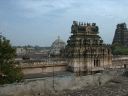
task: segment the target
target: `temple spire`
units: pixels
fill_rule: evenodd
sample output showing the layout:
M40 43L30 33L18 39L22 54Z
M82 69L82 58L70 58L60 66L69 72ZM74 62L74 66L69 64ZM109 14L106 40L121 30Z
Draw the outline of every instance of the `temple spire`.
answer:
M60 36L58 34L58 40L60 40Z

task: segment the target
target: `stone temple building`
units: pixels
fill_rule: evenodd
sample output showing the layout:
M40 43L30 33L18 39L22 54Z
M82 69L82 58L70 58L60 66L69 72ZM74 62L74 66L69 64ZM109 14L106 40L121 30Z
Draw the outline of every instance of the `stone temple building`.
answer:
M104 44L102 39L101 38L98 34L99 33L99 29L97 25L95 23L89 24L91 23L83 23L79 22L79 24L77 21L73 21L73 23L71 27L71 31L72 35L70 36L64 51L65 54L64 54L67 59L68 63L68 70L74 72L79 73L83 74L82 73L98 71L103 70L108 67L112 64L112 60L111 47L110 49L109 45Z
M117 24L117 26L115 32L115 33L112 44L121 44L127 47L128 47L128 29L126 25L126 23L120 23L122 24Z
M64 49L66 44L63 40L62 41L58 35L58 38L52 43L50 51L50 55L53 56L59 56L60 55L60 51Z

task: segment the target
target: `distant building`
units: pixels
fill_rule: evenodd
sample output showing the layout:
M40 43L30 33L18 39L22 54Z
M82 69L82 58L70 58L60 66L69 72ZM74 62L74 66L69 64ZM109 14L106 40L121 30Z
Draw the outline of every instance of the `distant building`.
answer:
M26 50L22 47L17 47L16 50L16 54L19 54L17 55L22 54L26 54Z
M16 58L17 62L19 59L20 61L23 60L34 60L41 61L45 60L45 62L48 57L48 55L50 48L51 47L44 47L34 46L36 47L30 46L19 46L21 47L16 47Z
M128 47L128 29L126 25L126 23L121 23L116 25L118 26L116 28L115 33L112 44L121 44L127 47Z
M55 56L60 55L60 51L65 48L66 43L62 40L61 41L60 37L59 37L52 43L50 53L51 56Z
M22 46L24 47L16 47L16 54L18 55L22 55L26 54L33 53L35 49L33 47L29 47L25 46L26 47Z
M108 67L112 64L112 59L111 48L107 45L104 44L103 41L99 35L98 36L99 31L98 26L97 27L95 23L89 24L91 23L83 23L75 21L74 20L72 27L71 26L71 31L72 35L70 36L68 42L67 40L67 44L65 48L65 57L67 58L68 64L68 70L78 73L80 72L81 73L93 71L98 71L103 70Z

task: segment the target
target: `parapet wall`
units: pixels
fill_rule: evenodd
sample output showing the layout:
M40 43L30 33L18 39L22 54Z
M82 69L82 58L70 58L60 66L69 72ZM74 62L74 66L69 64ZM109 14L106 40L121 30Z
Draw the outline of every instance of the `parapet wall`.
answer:
M18 69L19 67L21 69L23 74L25 75L32 74L38 74L39 73L44 74L49 73L55 71L55 72L62 71L66 71L67 69L67 63L63 62L51 62L53 63L49 62L34 62L30 63L20 63L22 64L18 65Z
M67 70L67 66L68 64L67 63L63 61L64 62L40 62L32 63L34 62L30 63L24 63L19 65L22 65L18 67L21 68L24 75L33 74L44 73L45 74L46 73L53 72L53 70L56 72L62 71L66 71ZM118 67L118 66L123 68L124 66L124 64L128 64L128 55L119 55L117 56L113 56L112 61L112 68L115 68L115 66ZM54 69L53 67L54 65Z

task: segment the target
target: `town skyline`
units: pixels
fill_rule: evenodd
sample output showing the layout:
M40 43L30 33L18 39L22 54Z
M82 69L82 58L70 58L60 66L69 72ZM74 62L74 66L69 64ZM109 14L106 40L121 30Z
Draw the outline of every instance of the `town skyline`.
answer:
M124 23L128 24L128 13L125 12L126 9L128 9L128 5L127 7L128 2L127 0L121 1L122 0L115 1L117 0L98 0L94 2L93 0L79 0L81 1L73 0L54 0L54 3L50 0L45 1L43 0L16 0L18 1L12 0L1 1L3 0L0 1L0 32L11 41L12 45L17 45L15 46L24 45L29 45L50 46L57 37L60 36L60 38L66 42L68 39L71 33L71 25L74 20L82 22L80 21L91 23L96 23L99 28L99 33L105 43L107 43L111 44L113 39L116 27L116 24L126 22Z

